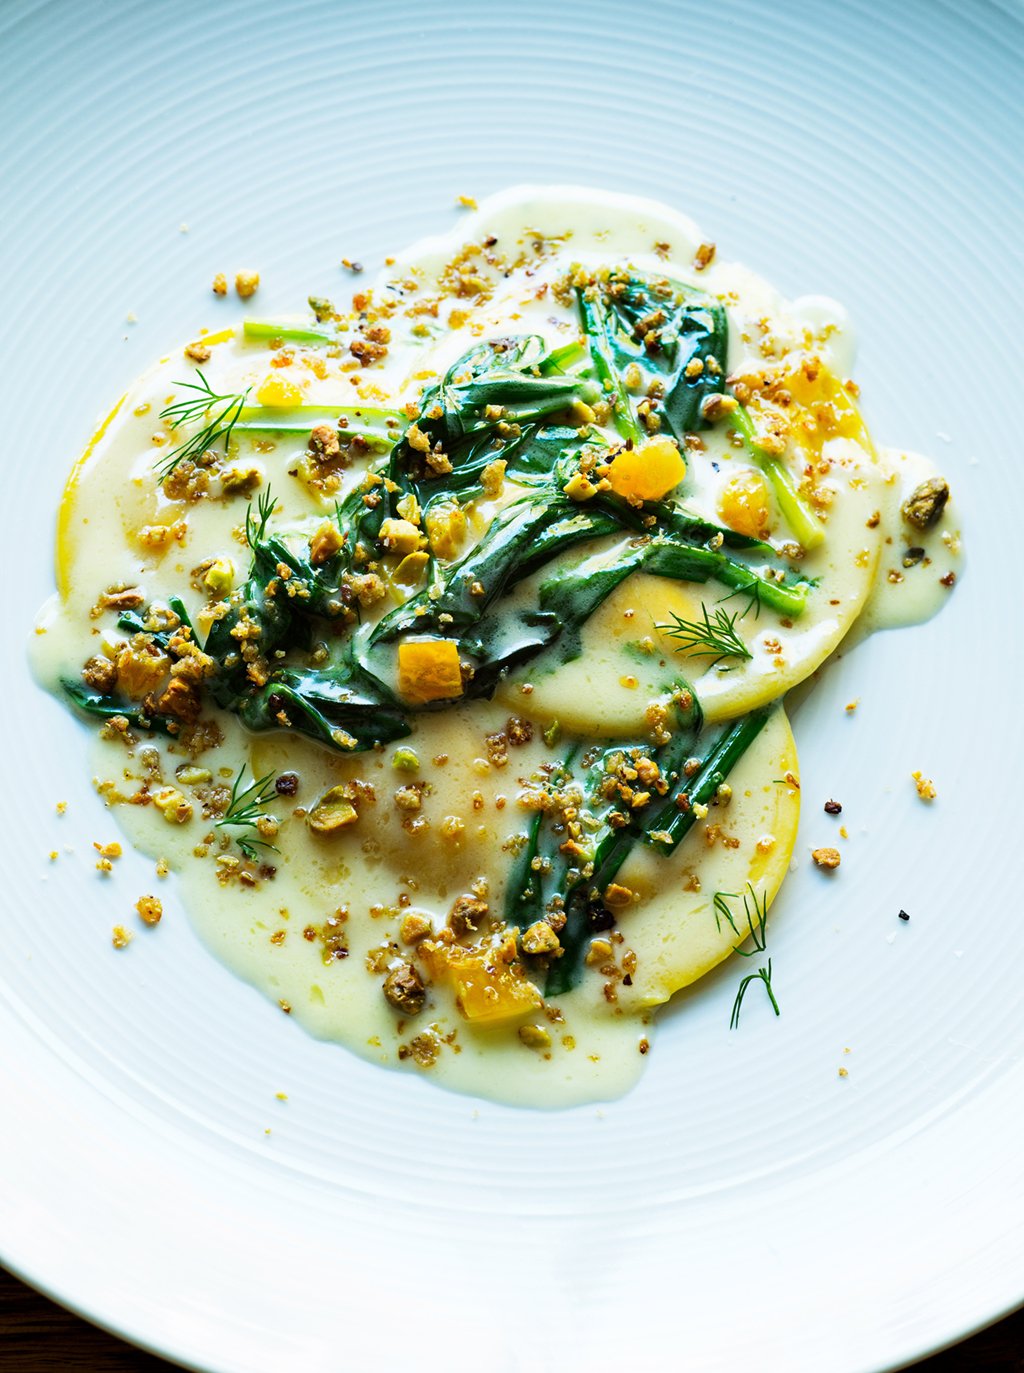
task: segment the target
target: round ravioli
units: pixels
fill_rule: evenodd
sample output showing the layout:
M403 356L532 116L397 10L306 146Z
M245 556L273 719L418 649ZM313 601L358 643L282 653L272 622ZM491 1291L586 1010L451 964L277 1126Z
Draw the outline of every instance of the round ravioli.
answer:
M358 759L343 760L294 737L271 735L255 738L249 758L254 776L290 770L299 778L301 810L287 821L278 861L290 868L311 902L322 904L345 888L349 865L371 862L382 894L415 875L415 904L439 929L454 896L470 889L484 866L490 866L488 898L494 911L501 911L511 861L487 863L495 851L510 852L509 841L524 825L524 813L502 801L510 779L505 768L483 774L473 760L480 727L467 711L425 718L413 736L381 753L369 771ZM796 747L786 715L779 706L729 775L728 788L672 854L664 855L642 844L636 845L615 880L632 894L633 904L618 914L618 925L636 961L631 986L619 985L618 1006L640 1007L660 1003L713 968L750 935L743 897L754 923L775 897L791 861L800 814ZM361 817L358 829L319 832L315 819L318 809L355 785ZM517 749L510 766L518 777L550 765L551 753L537 737ZM432 771L429 788L394 766L412 753L424 759L445 752L451 761ZM402 786L418 792L415 811L402 810ZM714 902L719 892L725 900L734 924Z
M522 686L528 683L531 713L583 734L623 736L645 729L652 704L664 706L681 680L695 689L708 721L733 718L781 696L816 670L846 634L864 606L876 573L881 547L880 508L886 475L870 453L852 439L838 438L827 443L820 459L816 491L822 506L823 541L796 561L779 563L791 569L790 579L807 582L806 600L800 614L785 613L713 579L703 583L680 581L638 572L621 583L583 627L578 656L560 662L557 649L528 664L501 688L505 702L522 704ZM715 519L720 496L744 465L741 458L718 453L714 470L686 504ZM715 632L713 641L701 637L709 624ZM722 643L736 651L721 654Z
M796 747L787 717L781 707L773 712L759 737L729 776L729 803L710 807L706 818L693 829L669 861L645 847L635 849L617 879L637 894L638 902L619 917L619 928L635 958L631 987L619 986L618 1005L633 1008L658 1004L707 973L759 929L760 918L772 902L787 873L796 838L800 805Z

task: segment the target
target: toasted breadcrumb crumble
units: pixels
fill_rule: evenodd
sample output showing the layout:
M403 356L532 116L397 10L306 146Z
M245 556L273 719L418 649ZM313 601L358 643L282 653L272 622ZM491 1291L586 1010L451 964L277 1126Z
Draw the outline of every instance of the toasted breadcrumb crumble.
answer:
M162 904L159 899L151 895L142 895L136 903L136 910L144 923L151 926L158 924L163 916Z
M235 288L239 297L247 299L253 296L259 287L260 283L260 276L258 272L251 270L242 270L237 273L235 279Z

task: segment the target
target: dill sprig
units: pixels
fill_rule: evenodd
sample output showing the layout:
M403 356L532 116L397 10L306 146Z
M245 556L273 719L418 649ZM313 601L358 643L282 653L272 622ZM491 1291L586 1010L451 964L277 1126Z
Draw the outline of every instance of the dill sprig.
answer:
M251 501L246 511L245 530L246 541L251 550L255 553L257 544L263 541L270 517L274 510L277 501L272 495L272 490L269 484L265 490L258 495L256 502L257 520L253 520L253 510Z
M736 949L737 953L746 958L765 952L765 928L767 924L767 891L758 903L758 895L749 881L743 895L743 912L747 920L747 931L754 944L753 949ZM751 906L754 906L754 914L751 914Z
M751 983L759 980L763 983L776 1017L780 1016L780 1010L771 984L772 968L772 963L770 958L765 966L760 967L755 972L744 977L740 983L732 1010L730 1021L730 1029L738 1028L741 1009L747 988Z
M246 788L241 788L247 767L243 764L232 786L230 803L223 816L215 822L215 828L233 827L258 833L258 824L262 819L276 819L263 809L274 793L274 773L269 773L259 779L254 779ZM244 856L255 862L261 858L258 850L277 851L276 847L263 838L248 833L234 836L239 848Z
M759 952L763 953L766 949L767 893L759 899L754 887L748 882L747 891L742 894L716 892L712 903L717 927L720 932L722 918L726 921L738 939L751 939L754 948L745 950L737 947L735 951L744 957L750 957ZM738 1028L741 1008L749 985L758 979L763 983L776 1017L781 1014L771 983L772 963L770 958L767 965L742 978L734 1001L730 1022L730 1029ZM743 933L728 902L742 900L747 930Z
M716 923L716 929L721 933L721 922L724 918L736 936L740 938L740 933L728 903L729 900L739 900L739 894L716 892L713 901L713 907Z
M750 957L756 952L764 952L766 945L767 893L760 900L752 884L748 882L747 891L741 894L717 892L713 902L717 928L721 929L720 916L724 916L732 929L739 939L751 938L754 946L751 950L735 949L742 957ZM746 932L741 932L728 905L729 900L742 900L747 928Z
M754 609L755 619L759 619L761 608L761 599L762 583L755 577L749 585L739 586L720 599L719 605L738 597L747 597L747 603L739 613L737 618L744 619Z
M679 650L691 656L710 657L709 669L714 667L725 658L751 659L752 655L736 629L736 622L741 617L739 612L730 613L720 606L710 616L707 606L702 603L702 621L688 621L676 614L672 614L673 624L655 624L657 630L678 641Z
M717 931L721 931L721 923L723 918L739 940L752 939L754 946L753 950L735 949L742 956L747 957L756 952L763 952L766 946L767 895L760 899L752 885L748 882L747 891L741 894L717 891L712 901ZM742 932L728 902L742 900L747 930Z
M202 370L196 369L197 382L176 382L175 386L196 393L175 401L160 412L160 418L174 428L201 420L207 421L193 436L166 455L157 465L157 471L162 480L166 479L182 461L198 456L212 448L222 439L226 453L231 435L252 388L248 388L242 393L217 394L212 388ZM211 416L210 411L217 406L221 407Z

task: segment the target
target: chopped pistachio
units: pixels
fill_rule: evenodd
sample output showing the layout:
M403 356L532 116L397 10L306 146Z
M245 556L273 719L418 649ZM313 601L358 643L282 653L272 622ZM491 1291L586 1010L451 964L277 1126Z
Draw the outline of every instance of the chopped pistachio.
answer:
M561 947L556 933L546 921L537 921L524 931L522 937L522 947L524 952L530 955L535 955L552 953Z
M358 812L346 794L346 788L337 786L324 793L307 815L306 819L308 827L315 833L323 835L330 835L355 823L358 819Z
M549 748L553 748L559 742L561 735L561 727L559 721L556 719L543 730L543 738L545 743Z
M386 1000L392 1008L405 1015L416 1015L422 1010L426 999L426 991L420 975L410 964L403 962L388 974L383 984L383 992Z
M194 786L206 784L212 782L212 772L207 768L185 763L178 766L175 771L175 776L179 783L185 786Z
M551 1038L549 1033L544 1027L534 1024L524 1024L519 1027L518 1036L522 1043L528 1047L540 1051L549 1049L551 1045Z

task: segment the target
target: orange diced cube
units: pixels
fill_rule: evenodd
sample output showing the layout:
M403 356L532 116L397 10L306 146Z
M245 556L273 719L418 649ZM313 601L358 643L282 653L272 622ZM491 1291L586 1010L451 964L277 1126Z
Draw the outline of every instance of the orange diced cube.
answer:
M516 1020L534 1012L541 1005L541 996L535 985L524 977L517 977L509 968L485 964L481 961L477 966L469 965L456 968L452 979L456 994L456 1002L463 1015L474 1024L489 1026Z
M613 457L607 477L613 490L620 496L644 501L659 500L680 483L686 475L686 464L675 442L667 436L655 436L637 447L623 450Z
M300 387L295 383L276 374L271 374L262 383L258 389L256 399L261 406L269 408L291 408L301 405L303 397Z
M760 473L752 469L745 469L728 482L719 497L718 508L724 523L739 533L755 538L765 538L770 530L770 507L767 486Z
M507 952L499 948L485 951L428 944L421 952L433 978L449 982L454 991L458 1008L467 1020L476 1025L490 1027L516 1021L534 1013L543 1001L537 987L523 975L522 970L506 962Z
M400 643L398 650L398 689L403 698L411 702L421 703L459 697L464 693L456 641L448 639L425 640L407 640Z
M825 440L838 437L853 440L870 453L874 451L873 442L854 399L839 378L816 359L807 359L802 367L793 369L786 375L786 385L793 398L806 413L797 419L803 432L803 445L819 453Z

